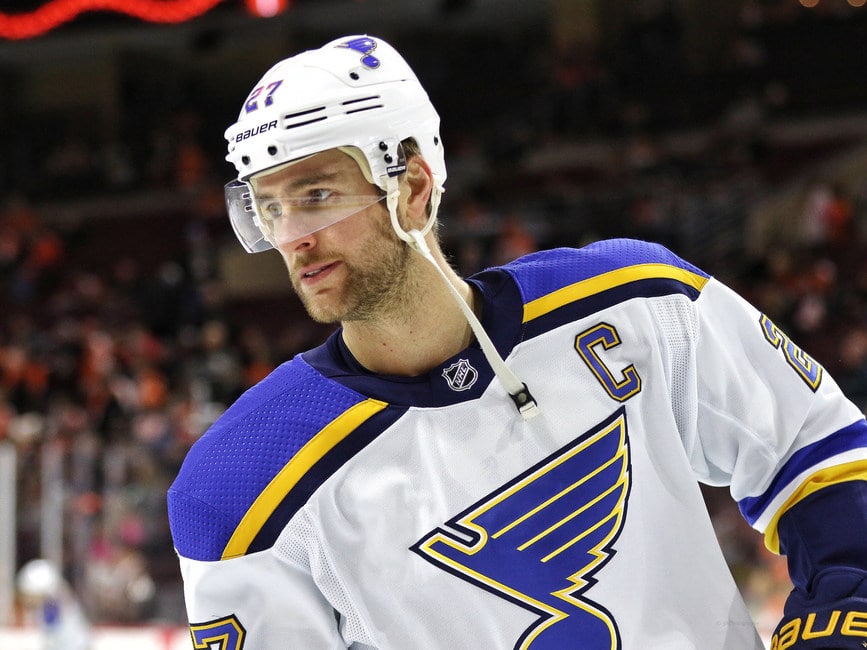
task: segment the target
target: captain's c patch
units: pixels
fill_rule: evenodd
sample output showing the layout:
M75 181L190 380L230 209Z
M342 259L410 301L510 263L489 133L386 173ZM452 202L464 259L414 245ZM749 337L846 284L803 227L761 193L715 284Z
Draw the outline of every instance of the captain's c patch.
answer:
M622 407L614 415L422 538L410 549L436 566L539 615L539 619L514 642L515 650L556 650L574 646L575 639L581 638L581 647L590 650L616 650L622 646L616 623L604 606L589 599L596 573L615 554L614 544L624 525L631 482L631 465L625 413Z

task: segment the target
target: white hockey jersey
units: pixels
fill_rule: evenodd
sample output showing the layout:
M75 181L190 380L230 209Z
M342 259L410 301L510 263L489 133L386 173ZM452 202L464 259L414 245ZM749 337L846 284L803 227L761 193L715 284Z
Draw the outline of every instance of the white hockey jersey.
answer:
M357 364L336 332L323 346L293 358L240 398L193 447L168 495L171 525L181 567L194 646L211 650L430 649L742 650L763 647L717 544L697 481L728 486L748 521L775 546L777 521L784 511L812 489L866 475L867 427L859 410L844 398L830 377L769 320L727 288L662 247L632 240L611 240L576 249L542 251L469 278L484 300L482 322L501 354L537 400L541 415L525 422L475 344L419 378L373 375Z

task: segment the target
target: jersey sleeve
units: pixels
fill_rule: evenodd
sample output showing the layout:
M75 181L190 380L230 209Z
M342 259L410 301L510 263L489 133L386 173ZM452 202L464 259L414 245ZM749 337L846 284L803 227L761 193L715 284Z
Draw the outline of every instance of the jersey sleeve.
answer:
M845 397L831 376L768 318L720 282L711 279L696 302L694 417L685 417L684 443L698 477L712 484L728 484L746 520L765 536L766 545L775 552L780 552L778 525L782 516L804 499L828 487L867 478L867 425L861 412Z
M341 454L330 455L331 450L363 447L380 425L377 417L387 406L329 381L298 358L282 366L235 402L193 446L167 495L169 521L184 583L184 596L194 647L212 650L311 648L347 648L336 612L346 609L346 603L330 603L314 575L328 575L322 553L318 553L316 527L309 523L304 509L310 494L334 471Z
M230 560L207 562L181 557L180 563L184 584L184 593L192 640L196 648L227 648L255 648L263 650L282 650L290 642L291 647L331 650L348 648L339 631L335 610L318 589L308 568L301 563L292 563L268 550Z

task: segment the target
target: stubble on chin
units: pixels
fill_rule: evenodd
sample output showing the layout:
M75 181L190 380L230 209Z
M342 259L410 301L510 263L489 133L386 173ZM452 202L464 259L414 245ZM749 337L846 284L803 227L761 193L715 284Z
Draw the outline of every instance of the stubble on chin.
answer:
M325 299L322 295L311 294L305 291L304 287L300 286L300 282L296 281L293 276L292 285L295 293L299 298L309 317L316 322L322 324L338 324L342 319L342 314L339 310L324 304Z
M387 214L384 210L381 218L373 221L373 227L362 242L355 246L355 253L341 258L341 279L339 286L331 285L327 291L316 291L304 286L295 274L290 273L293 288L311 318L318 323L329 324L351 321L372 322L384 316L400 312L414 295L413 251L397 235L392 228ZM311 260L307 259L303 264L310 264Z
M369 253L362 264L356 264L344 259L342 271L345 275L340 286L331 288L326 292L309 292L293 278L293 287L311 319L320 324L337 324L350 321L361 322L372 322L385 315L397 312L406 305L412 291L411 249L395 237L378 243L374 249L368 249Z

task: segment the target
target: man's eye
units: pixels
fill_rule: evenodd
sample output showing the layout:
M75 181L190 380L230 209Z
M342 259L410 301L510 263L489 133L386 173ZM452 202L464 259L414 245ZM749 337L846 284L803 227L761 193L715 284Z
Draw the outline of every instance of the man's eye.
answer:
M271 219L275 219L279 218L282 214L282 204L277 201L273 201L265 203L261 206L263 212L265 216Z
M304 200L304 204L313 206L325 202L334 193L330 190L322 188L318 188L310 191Z

